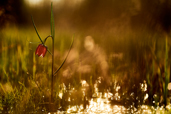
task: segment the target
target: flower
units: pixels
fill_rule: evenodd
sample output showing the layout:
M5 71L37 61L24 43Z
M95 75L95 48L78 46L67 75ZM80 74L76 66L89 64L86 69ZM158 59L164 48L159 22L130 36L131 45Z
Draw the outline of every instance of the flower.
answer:
M47 51L47 47L45 45L41 44L40 43L36 49L36 50L35 54L39 56L44 57Z

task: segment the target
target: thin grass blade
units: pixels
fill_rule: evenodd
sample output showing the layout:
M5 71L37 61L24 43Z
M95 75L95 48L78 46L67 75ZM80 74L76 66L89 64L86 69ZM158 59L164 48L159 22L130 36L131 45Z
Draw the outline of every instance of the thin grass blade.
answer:
M55 34L55 26L54 21L53 8L53 3L51 3L51 34L54 40Z
M44 43L40 36L38 32L35 24L32 16L31 16L34 27L37 34L39 38L42 43L43 45Z
M73 45L74 39L73 37L72 40L72 41L68 52L65 59L64 60L58 69L54 72L53 76L55 76L56 73L61 69L65 62L70 52Z

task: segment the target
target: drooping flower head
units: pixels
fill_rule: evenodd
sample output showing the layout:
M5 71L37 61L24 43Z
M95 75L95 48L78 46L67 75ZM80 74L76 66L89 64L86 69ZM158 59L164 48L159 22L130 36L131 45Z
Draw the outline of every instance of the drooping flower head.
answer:
M40 43L36 49L36 50L35 54L39 56L44 57L47 51L47 47L45 45L41 44Z

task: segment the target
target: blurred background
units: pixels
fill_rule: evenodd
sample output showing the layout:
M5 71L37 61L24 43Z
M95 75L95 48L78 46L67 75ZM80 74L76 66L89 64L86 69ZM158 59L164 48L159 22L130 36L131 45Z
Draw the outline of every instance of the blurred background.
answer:
M33 16L37 22L37 26L43 23L49 25L50 13L49 15L50 9L50 3L53 2L54 6L55 19L56 25L60 26L57 28L65 29L80 30L85 31L83 30L90 31L96 29L102 31L102 33L107 31L109 32L113 30L114 33L114 28L121 29L120 32L123 28L126 29L134 29L134 30L147 28L154 32L157 29L164 29L165 31L169 31L170 23L170 0L145 1L139 0L138 1L132 0L127 1L107 0L108 1L96 0L91 1L89 0L73 0L69 1L65 0L48 0L50 1L42 0L19 0L15 1L11 0L1 0L1 26L5 26L14 24L17 26L27 26L31 25L30 16Z
M170 91L168 87L170 80L170 76L171 52L170 48L171 42L170 38L171 20L171 0L82 0L0 0L0 83L1 81L0 89L2 98L0 104L0 111L19 111L19 109L27 111L31 109L35 111L42 109L50 110L45 102L49 102L50 92L51 56L49 53L43 58L35 56L35 52L36 48L40 42L32 23L31 17L32 15L40 36L44 39L50 34L50 22L51 2L53 2L53 7L55 26L55 61L54 66L56 70L64 59L68 51L73 35L74 37L74 44L66 62L54 80L55 108L64 111L70 109L67 107L83 104L84 110L88 104L90 107L90 103L91 98L98 98L101 91L103 97L106 92L111 93L110 102L111 105L121 105L132 111L137 111L142 105L153 106L154 108L162 106L166 107L170 102ZM51 40L47 40L46 45L51 51ZM74 101L65 100L70 98ZM76 91L72 91L74 87ZM79 96L76 100L75 96ZM23 104L18 107L19 104Z

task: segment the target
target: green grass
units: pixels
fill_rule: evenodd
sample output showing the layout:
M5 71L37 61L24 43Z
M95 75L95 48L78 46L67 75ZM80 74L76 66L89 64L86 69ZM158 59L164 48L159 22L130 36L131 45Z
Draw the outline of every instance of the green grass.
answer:
M167 41L156 34L154 37L150 37L147 33L138 35L139 39L132 33L120 37L123 38L118 38L112 34L108 34L105 38L107 40L101 40L105 37L96 33L92 35L95 41L106 53L109 69L108 76L116 83L112 85L109 84L110 90L115 94L116 85L120 85L121 87L117 93L121 96L121 100L118 103L128 108L132 106L139 108L143 104L156 107L165 105L168 100L167 84L169 83L169 74L170 74L168 61L170 61L169 47L169 37ZM0 110L15 112L30 111L37 111L41 112L42 110L46 111L50 110L47 104L49 102L50 94L51 55L49 53L43 58L35 56L35 50L40 42L33 28L22 28L12 27L10 28L5 28L0 31L1 37L0 42L0 106ZM99 66L94 63L92 69L92 73L86 75L77 73L74 72L70 78L66 79L62 76L63 70L73 64L66 64L54 78L54 84L55 108L58 109L61 105L63 110L67 110L69 104L66 100L70 94L63 90L63 99L59 99L58 93L64 89L62 86L63 82L67 84L70 83L70 88L75 88L77 91L70 96L74 99L76 95L81 102L85 102L81 100L83 96L81 90L80 79L86 79L90 86L90 90L86 94L87 96L91 96L94 90L93 85L99 75ZM65 54L68 51L73 34L72 31L56 29L55 38L55 54L54 64L56 70L62 62ZM75 40L73 48L78 50L79 56L76 61L77 62L81 61L81 55L85 50L83 44L86 32L82 34L78 32L74 33L75 37ZM40 36L44 38L51 33L49 30L38 28ZM113 58L111 55L118 52L123 53L123 58L121 59ZM142 91L139 83L143 84L145 79L147 86L147 91ZM102 85L99 85L101 91L105 91L105 82L102 82ZM47 40L46 44L51 51L51 41ZM81 104L77 100L73 100L72 105L77 104ZM148 99L144 101L144 96L147 92L149 96ZM129 95L134 92L133 96ZM157 95L155 98L152 96Z
M2 44L0 48L0 58L1 64L0 62L1 79L0 81L1 85L1 89L0 89L3 94L4 98L3 97L4 102L1 102L1 110L4 105L8 107L6 110L14 110L16 111L29 109L30 107L39 108L39 103L42 103L42 97L50 87L50 82L48 81L50 78L49 74L51 74L50 64L50 54L47 54L47 57L42 58L38 58L35 54L35 50L39 42L34 30L28 29L27 30L20 28L22 29L16 28L9 28L7 29L3 29L1 32L2 36L1 40ZM60 44L61 42L58 38L55 43L57 44L54 48L60 49L62 54L63 52L62 51L66 51L67 46L68 45L63 43L63 48ZM62 62L62 59L58 58L55 58L55 62L60 63ZM5 88L7 83L11 88L13 90L9 90ZM13 102L17 102L17 104L21 106L26 106L24 107L16 107L14 108L14 106L18 106ZM51 50L50 42L47 42L46 45L50 47ZM44 32L46 31L41 31L43 35L48 33ZM62 41L66 40L64 37ZM45 97L49 97L47 94ZM13 107L13 109L10 109L10 107ZM29 43L32 42L34 43ZM65 44L65 49L64 47Z

